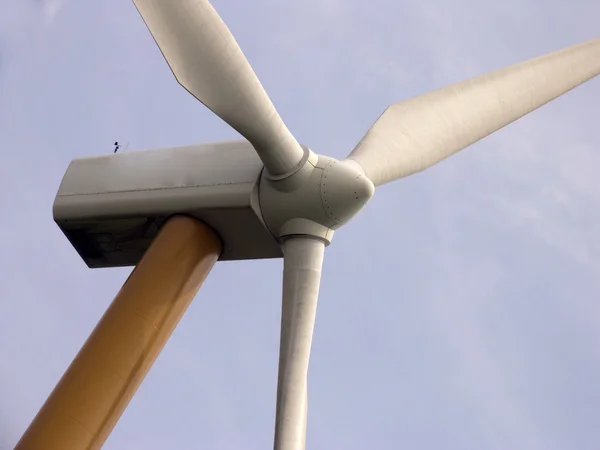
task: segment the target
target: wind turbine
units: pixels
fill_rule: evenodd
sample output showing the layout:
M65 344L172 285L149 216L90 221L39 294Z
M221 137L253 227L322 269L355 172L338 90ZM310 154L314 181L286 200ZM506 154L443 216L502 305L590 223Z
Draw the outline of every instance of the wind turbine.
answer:
M305 447L307 408L307 374L325 246L330 245L335 231L347 223L366 205L378 186L420 172L496 131L600 73L600 38L443 88L387 107L344 161L317 154L297 142L280 117L230 32L208 0L133 0L179 84L241 134L246 140L119 154L74 160L67 170L54 203L54 218L90 268L136 265L132 278L138 270L160 278L165 267L148 263L149 253L165 255L172 246L164 234L171 226L171 237L180 234L177 246L190 237L203 235L191 243L208 249L196 258L228 260L284 257L281 331L274 445L275 450L299 450ZM81 423L65 406L87 386L44 406L16 448L38 449L32 442L43 442L44 429L56 431L59 412ZM127 403L125 399L98 420L98 431L86 427L93 437L60 449L99 448ZM141 365L131 370L130 396L161 348L157 343ZM168 273L184 284L196 276L196 290L202 282L192 261ZM182 214L208 226L198 230L181 218ZM74 383L68 370L56 390ZM176 266L180 253L172 254L167 261ZM159 330L162 345L170 333ZM205 277L213 263L208 260L203 269ZM93 359L95 353L88 348L84 354ZM127 295L125 286L115 301ZM187 288L185 295L189 302L192 296ZM178 319L172 319L169 326L174 327Z

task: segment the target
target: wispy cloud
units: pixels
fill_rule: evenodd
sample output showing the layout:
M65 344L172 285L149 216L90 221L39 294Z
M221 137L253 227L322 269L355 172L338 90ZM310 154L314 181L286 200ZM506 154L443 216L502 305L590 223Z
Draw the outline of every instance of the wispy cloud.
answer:
M61 10L63 9L67 2L67 0L37 0L38 3L41 3L43 14L44 19L47 24L52 24Z

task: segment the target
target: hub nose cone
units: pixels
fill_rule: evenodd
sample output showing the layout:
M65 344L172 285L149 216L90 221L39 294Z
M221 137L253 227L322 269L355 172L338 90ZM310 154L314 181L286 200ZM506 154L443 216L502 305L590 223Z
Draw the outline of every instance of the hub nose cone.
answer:
M348 160L342 161L332 161L326 166L321 179L321 198L324 209L328 216L336 225L331 228L338 228L348 221L360 211L374 194L375 188L373 184L366 176L358 163Z

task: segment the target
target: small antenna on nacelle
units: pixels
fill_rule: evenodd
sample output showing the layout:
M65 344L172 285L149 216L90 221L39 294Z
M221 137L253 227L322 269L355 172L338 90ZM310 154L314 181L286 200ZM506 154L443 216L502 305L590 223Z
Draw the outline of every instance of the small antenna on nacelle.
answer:
M114 152L112 153L116 153L119 149L121 149L123 146L118 143L118 141L117 140L114 144ZM130 143L129 140L123 150L124 151L126 151L129 146Z

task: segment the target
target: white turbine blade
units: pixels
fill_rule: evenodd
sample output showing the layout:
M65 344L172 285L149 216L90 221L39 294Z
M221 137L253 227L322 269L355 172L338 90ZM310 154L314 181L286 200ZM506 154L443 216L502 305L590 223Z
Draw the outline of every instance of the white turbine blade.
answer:
M231 33L208 0L134 0L134 3L179 83L194 96L251 142L269 172L273 176L281 176L294 171L305 153L283 122Z
M600 38L587 42L455 84L390 106L377 120L348 157L361 165L367 175L376 186L419 172L437 163L572 89L600 73Z
M324 242L307 237L293 237L285 240L283 245L284 263L283 294L279 368L274 450L304 450L306 429L307 401L307 378L309 359L316 313L318 296L324 252Z
M308 409L307 396L307 392L305 396L305 397L303 413L303 420L301 432L302 432L302 438L301 449L305 449L306 448L306 444L307 422L307 415Z

